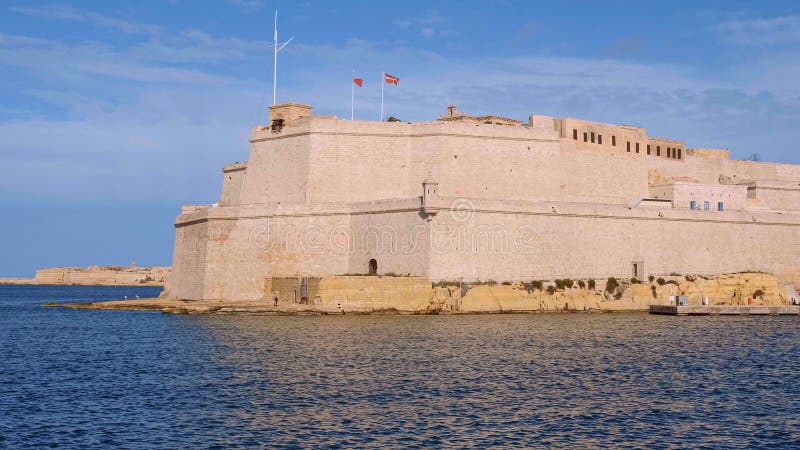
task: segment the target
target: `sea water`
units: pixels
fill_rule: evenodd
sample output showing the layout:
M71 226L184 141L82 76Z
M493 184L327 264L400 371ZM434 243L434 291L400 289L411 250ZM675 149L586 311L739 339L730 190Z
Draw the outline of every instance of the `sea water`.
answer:
M156 296L159 288L116 287L0 286L0 448L125 448L380 447L413 448L562 447L566 448L629 447L797 447L800 443L800 319L796 317L688 317L654 316L641 313L423 316L363 315L300 316L168 315L157 312L77 310L39 306L45 302L83 301Z

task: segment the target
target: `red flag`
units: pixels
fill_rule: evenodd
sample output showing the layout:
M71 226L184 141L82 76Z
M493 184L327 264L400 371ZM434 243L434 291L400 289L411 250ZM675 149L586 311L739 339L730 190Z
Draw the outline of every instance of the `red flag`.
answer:
M384 73L385 83L390 84L398 85L399 79L400 78L391 75L387 73Z
M355 78L354 77L353 82L360 87L364 86L363 85L363 79L359 78Z

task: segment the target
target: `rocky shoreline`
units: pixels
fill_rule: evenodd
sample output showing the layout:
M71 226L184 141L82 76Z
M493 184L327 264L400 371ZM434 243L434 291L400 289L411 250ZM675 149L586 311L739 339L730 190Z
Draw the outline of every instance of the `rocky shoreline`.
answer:
M699 305L708 297L710 305L731 306L778 306L790 304L788 289L777 276L761 273L741 273L714 277L690 276L651 277L647 280L618 280L610 277L602 283L598 280L556 280L548 282L486 283L465 286L451 283L432 283L426 289L404 290L385 289L365 294L365 289L320 291L314 302L291 302L281 295L277 307L271 299L244 301L204 300L185 300L165 298L131 299L85 303L70 303L57 305L75 309L160 311L164 313L183 314L439 314L581 312L646 312L651 305L665 305L674 304L669 297L686 296L689 305ZM386 297L392 300L380 304L363 301L364 295ZM376 278L373 287L383 282ZM359 280L360 286L371 281Z

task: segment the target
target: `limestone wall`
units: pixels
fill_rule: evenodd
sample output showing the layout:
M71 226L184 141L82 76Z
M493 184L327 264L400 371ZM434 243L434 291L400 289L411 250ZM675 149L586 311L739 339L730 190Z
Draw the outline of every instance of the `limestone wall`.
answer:
M720 273L755 270L794 275L800 266L800 165L731 161L720 151L705 149L681 153L681 159L667 158L666 147L683 148L683 142L649 137L643 128L531 116L529 126L491 125L467 122L395 123L348 121L299 114L279 128L257 127L252 131L250 161L227 166L219 206L186 206L176 222L174 271L167 284L166 295L176 298L258 300L269 297L271 279L292 277L321 278L367 273L371 259L376 261L379 273L427 277L434 281L463 279L509 281L568 277L630 277L634 263L645 273ZM439 197L430 212L421 208L422 180L437 181ZM716 210L718 196L724 197L725 211L688 211L689 200L706 201ZM672 199L674 203L645 201L653 193ZM658 156L654 145L664 146Z
M224 206L231 205L236 205L240 204L246 173L247 164L243 163L234 163L223 168L223 177L222 190L219 204Z
M205 299L204 291L206 287L205 277L207 260L206 256L208 225L208 221L194 221L181 226L176 226L172 270L165 283L165 293L174 293L176 297L187 299ZM203 211L193 213L194 215L203 214Z
M709 202L709 211L718 211L720 201L723 205L723 210L743 210L747 208L748 186L740 185L702 184L694 183L671 183L663 185L650 185L650 192L653 198L672 200L674 208L691 208L691 202L696 201L696 208L704 209L704 202Z
M800 216L793 214L741 211L706 212L681 209L640 208L586 203L501 201L469 199L469 210L458 209L465 199L443 198L446 207L433 217L421 213L419 200L374 202L326 208L320 205L279 206L244 209L218 207L186 215L177 230L174 282L169 283L168 295L180 298L209 299L257 299L265 296L264 283L267 278L300 276L319 277L367 273L370 258L376 260L379 273L408 274L438 280L516 280L572 278L630 277L636 262L643 274L696 273L723 273L756 270L777 273L794 273L800 266Z
M309 304L323 309L340 308L346 311L385 311L392 310L414 312L424 311L430 308L433 291L429 279L420 277L350 276L307 279L307 298L303 300L301 285L303 278L275 278L267 280L267 303L271 302L274 296L279 297L279 305L284 302L291 304Z
M162 285L170 269L166 267L151 267L133 268L123 267L93 266L88 268L63 267L38 269L30 284L51 285L138 285L157 286Z
M386 123L341 121L328 118L303 118L274 134L267 130L255 132L242 200L243 204L286 202L313 203L370 201L397 198L411 198L421 195L421 182L430 177L439 181L441 195L516 200L565 200L622 203L647 196L647 165L628 165L630 157L601 155L580 151L561 151L561 142L554 131L543 126L534 128L460 123ZM624 164L626 171L618 170Z

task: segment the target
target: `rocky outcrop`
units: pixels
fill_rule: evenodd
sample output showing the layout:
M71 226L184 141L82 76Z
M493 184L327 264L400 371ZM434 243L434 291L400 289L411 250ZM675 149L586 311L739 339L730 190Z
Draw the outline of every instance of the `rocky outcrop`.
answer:
M414 277L345 276L320 279L280 278L268 280L270 297L248 301L231 302L222 300L188 301L164 298L91 303L71 306L77 308L100 309L144 309L175 313L410 313L422 314L601 311L645 311L653 304L669 305L671 296L687 296L689 305L701 305L704 297L708 297L710 305L742 305L771 306L790 304L785 285L778 276L762 273L740 273L713 277L686 276L653 277L647 280L557 280L545 282L490 283L474 284L452 282L430 283L426 278Z

